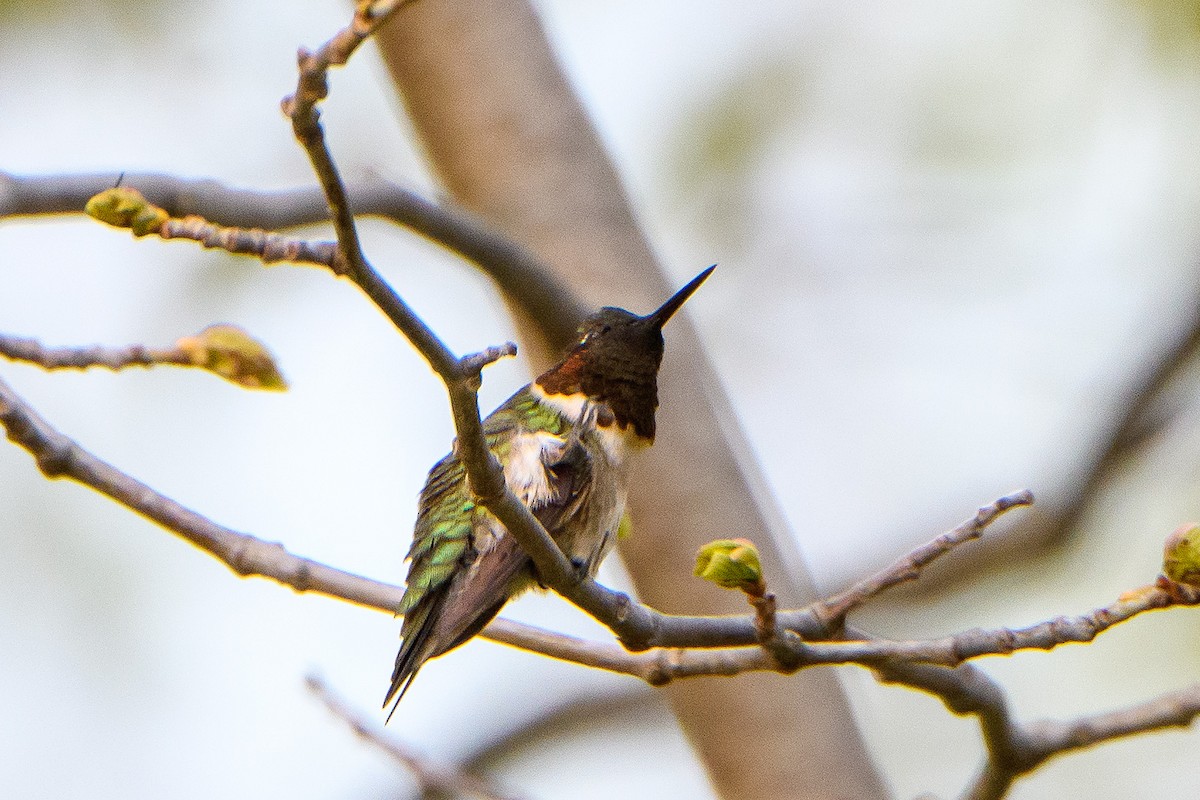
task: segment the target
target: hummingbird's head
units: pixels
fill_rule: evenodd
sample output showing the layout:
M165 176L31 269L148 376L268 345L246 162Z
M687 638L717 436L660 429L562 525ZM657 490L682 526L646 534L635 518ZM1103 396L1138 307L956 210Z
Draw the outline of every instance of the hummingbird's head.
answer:
M584 321L579 330L580 338L560 362L537 378L536 385L548 395L584 396L590 401L603 403L610 415L600 414L599 424L616 424L623 429L632 426L635 433L644 439L653 440L655 428L654 413L658 405L656 380L664 349L662 328L714 269L715 264L698 275L657 309L644 317L619 308L606 307Z

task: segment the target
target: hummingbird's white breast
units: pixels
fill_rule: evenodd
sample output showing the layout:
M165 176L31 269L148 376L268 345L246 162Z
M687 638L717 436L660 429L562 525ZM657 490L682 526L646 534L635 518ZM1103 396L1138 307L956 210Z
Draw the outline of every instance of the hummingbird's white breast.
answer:
M575 438L590 454L586 485L578 487L579 495L570 504L572 509L551 534L569 558L582 560L592 575L614 544L625 506L627 493L627 456L643 443L630 428L623 430L616 424L596 425L596 417L605 409L582 395L548 395L535 384L531 387L536 399L557 411L571 426L559 436L545 431L520 431L511 440L504 466L505 479L510 489L536 513L544 505L564 502L562 497L555 497L554 475L550 467L560 461ZM486 553L508 532L489 514L477 525L474 545L481 554Z
M504 465L504 473L509 489L529 507L535 508L550 500L553 490L550 483L547 465L553 463L566 446L565 438L544 431L519 433L511 442L507 461Z

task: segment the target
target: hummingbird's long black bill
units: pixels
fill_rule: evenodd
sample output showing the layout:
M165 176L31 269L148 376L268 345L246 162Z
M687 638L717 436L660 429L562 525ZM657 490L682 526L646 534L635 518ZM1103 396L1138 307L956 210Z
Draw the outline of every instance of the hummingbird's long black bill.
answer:
M699 287L715 269L718 265L714 264L700 273L687 284L679 290L661 306L657 310L642 318L653 323L656 327L661 328L679 309L684 303Z

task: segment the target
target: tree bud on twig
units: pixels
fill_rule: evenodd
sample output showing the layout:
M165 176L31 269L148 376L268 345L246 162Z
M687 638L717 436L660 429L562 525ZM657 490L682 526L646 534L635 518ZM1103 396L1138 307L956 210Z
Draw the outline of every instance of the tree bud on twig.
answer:
M138 190L130 188L112 188L99 193L88 200L84 210L90 216L115 227L129 228L135 236L144 236L156 233L169 218L167 211L150 203Z
M271 354L266 347L237 326L217 324L207 327L196 335L182 338L175 344L196 366L208 370L230 381L247 388L278 391L287 390L287 384L277 367Z
M749 594L757 596L762 595L765 590L758 553L754 543L745 539L724 539L713 541L705 545L698 551L695 575L726 589L739 589Z
M1164 550L1163 573L1173 581L1200 588L1200 526L1187 523L1177 528L1166 540Z

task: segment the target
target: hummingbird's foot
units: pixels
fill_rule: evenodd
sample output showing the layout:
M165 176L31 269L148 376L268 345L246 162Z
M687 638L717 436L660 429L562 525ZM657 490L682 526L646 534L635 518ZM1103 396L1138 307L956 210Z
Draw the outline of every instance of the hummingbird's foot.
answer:
M577 583L581 583L589 577L588 565L586 559L579 557L571 557L569 561L574 574L574 578ZM549 585L534 574L539 588L544 591L550 589Z
M573 568L576 573L576 577L578 581L582 581L589 577L588 572L588 565L587 560L581 557L574 557L570 559Z

